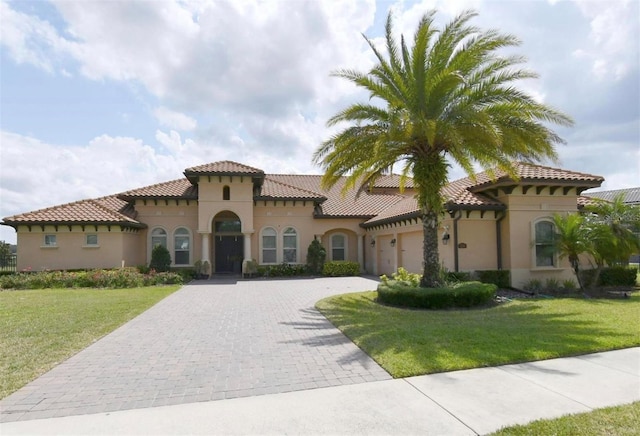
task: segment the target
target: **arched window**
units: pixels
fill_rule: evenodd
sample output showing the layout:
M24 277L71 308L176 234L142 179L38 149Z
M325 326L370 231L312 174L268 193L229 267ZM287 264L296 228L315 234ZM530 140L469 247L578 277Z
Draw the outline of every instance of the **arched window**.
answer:
M553 267L557 266L556 261L556 253L554 247L555 225L550 221L542 220L535 223L534 229L535 237L535 267Z
M276 243L277 233L275 229L269 227L262 230L262 248L261 246L262 254L262 263L264 264L277 263L277 247Z
M190 234L187 228L177 228L174 233L174 265L190 265L190 249L191 247Z
M331 236L330 244L331 242L331 260L336 261L342 261L346 260L346 238L344 234L335 234Z
M165 230L161 228L156 228L152 230L151 235L151 247L152 249L158 245L163 245L166 249L167 245L167 234Z
M223 189L223 200L230 200L230 187L228 186L224 186Z
M284 230L283 235L283 263L297 263L297 232L293 227L289 227Z

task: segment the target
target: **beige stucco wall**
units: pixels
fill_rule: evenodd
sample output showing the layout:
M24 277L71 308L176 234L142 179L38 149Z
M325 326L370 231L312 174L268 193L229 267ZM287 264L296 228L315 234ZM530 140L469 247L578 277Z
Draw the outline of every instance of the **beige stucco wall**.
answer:
M540 268L535 267L534 234L534 223L538 220L546 218L550 220L555 213L577 213L577 198L574 188L565 195L561 189L557 189L552 196L549 188L545 188L538 194L535 188L530 188L525 196L520 188L516 188L511 195L505 195L499 198L509 207L503 225L503 250L504 268L511 270L512 283L514 287L521 288L529 279L539 279L543 281L549 278L561 280L572 279L573 275L567 261L558 259L558 267Z
M253 219L253 183L251 177L228 176L218 177L200 177L198 184L199 205L198 210L198 231L203 232L211 232L215 216L221 212L228 211L235 213L240 219L242 223L242 232L251 232L255 230ZM229 186L230 190L230 200L223 200L223 190L224 186Z
M128 230L123 231L117 226L98 226L97 231L94 226L85 226L84 230L79 226L74 226L70 229L66 226L58 226L57 231L54 226L44 226L44 230L39 226L32 226L30 231L27 226L19 226L17 233L18 247L17 267L18 271L29 269L34 271L64 269L101 268L112 268L121 267L123 261L128 264L136 258L124 253L124 248L141 235L137 233L132 233ZM44 235L55 234L57 243L55 247L44 247ZM94 234L98 236L98 246L89 246L85 244L87 234Z
M186 228L190 231L191 240L190 265L201 258L201 238L197 231L198 227L198 202L193 200L171 200L167 201L161 200L156 201L152 200L136 200L135 207L138 212L137 220L149 226L141 231L141 237L136 241L131 241L128 249L132 250L132 257L139 260L139 264L149 264L151 257L151 232L158 227L164 229L167 234L167 247L174 262L174 232L179 228Z

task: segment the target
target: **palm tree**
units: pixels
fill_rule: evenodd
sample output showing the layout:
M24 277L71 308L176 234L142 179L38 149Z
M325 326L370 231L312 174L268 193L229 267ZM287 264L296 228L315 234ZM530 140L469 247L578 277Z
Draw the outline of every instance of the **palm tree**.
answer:
M580 256L584 254L593 254L594 246L591 239L591 233L589 228L585 223L585 219L582 215L576 214L561 215L557 214L553 218L555 233L553 236L553 248L561 258L567 257L576 276L580 289L584 292L584 286L580 272Z
M490 172L497 167L515 178L511 162L515 160L536 161L556 158L554 145L564 141L543 123L553 123L567 126L573 123L568 116L536 101L513 85L514 81L538 77L535 73L518 67L525 61L521 56L503 56L497 51L520 44L516 37L491 30L483 31L467 23L477 14L472 11L463 12L440 30L434 26L435 10L423 15L414 36L413 47L408 47L402 35L399 44L393 38L391 12L386 21L386 58L371 40L365 37L378 62L367 74L348 69L337 71L334 75L348 80L370 92L370 103L354 103L328 120L328 126L334 126L344 122L350 124L324 142L316 151L312 159L324 169L323 185L328 188L346 175L345 191L358 186L362 189L399 162L403 165L401 187L408 176L413 177L423 225L423 287L439 287L438 225L443 208L441 190L447 182L448 159L458 163L470 176L474 174L474 163Z

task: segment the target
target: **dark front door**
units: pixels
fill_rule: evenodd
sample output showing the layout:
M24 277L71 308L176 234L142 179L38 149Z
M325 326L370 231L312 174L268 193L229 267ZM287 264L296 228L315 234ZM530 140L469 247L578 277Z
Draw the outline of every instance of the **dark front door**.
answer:
M243 257L243 235L238 236L215 236L215 273L231 273L240 274Z

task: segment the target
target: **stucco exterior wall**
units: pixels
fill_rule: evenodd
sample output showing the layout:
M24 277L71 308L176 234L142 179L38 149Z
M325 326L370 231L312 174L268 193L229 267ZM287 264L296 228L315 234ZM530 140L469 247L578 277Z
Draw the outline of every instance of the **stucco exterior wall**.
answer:
M35 271L65 269L114 268L121 267L123 261L128 262L123 253L123 239L134 238L134 234L125 233L118 226L111 226L110 231L107 226L98 226L96 231L95 226L85 226L84 230L79 226L72 226L70 231L67 226L58 226L58 230L53 226L44 226L44 230L39 226L32 226L30 232L27 226L19 226L17 234L18 245L17 270L31 270ZM98 235L98 244L94 246L86 246L86 234ZM56 246L45 246L44 239L45 235L56 235Z
M459 271L492 270L497 269L497 251L496 226L493 212L487 212L482 219L479 212L473 211L468 218L463 218L458 221L458 249ZM455 244L452 237L449 244L455 250Z
M512 286L520 288L531 279L545 280L549 278L560 280L572 279L573 275L567 260L557 259L556 267L535 267L535 242L534 223L541 219L551 219L555 213L577 213L577 196L574 189L565 195L562 189L555 190L553 195L548 188L542 188L539 193L535 188L529 189L526 194L522 194L522 189L517 187L511 195L505 195L498 198L508 206L507 214L503 224L503 249L504 269L511 269Z
M185 228L189 230L191 238L190 265L201 258L201 236L197 233L198 225L198 202L193 200L171 200L167 201L161 200L156 201L152 200L137 200L135 206L138 213L137 219L149 226L141 232L141 236L137 242L132 240L127 248L132 250L132 257L139 260L140 264L149 264L151 257L151 232L156 228L163 228L167 235L167 247L171 254L172 262L175 262L174 248L174 233L179 228Z

